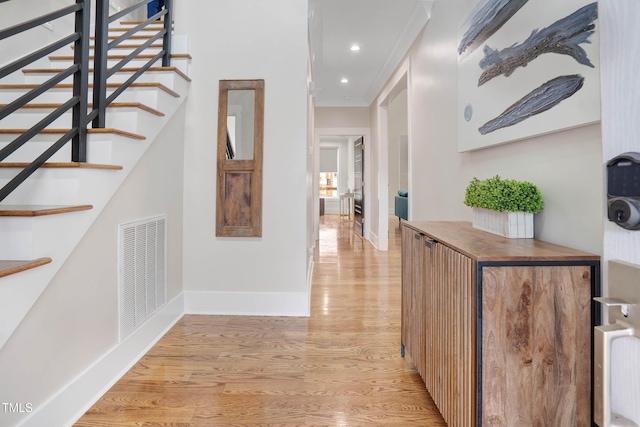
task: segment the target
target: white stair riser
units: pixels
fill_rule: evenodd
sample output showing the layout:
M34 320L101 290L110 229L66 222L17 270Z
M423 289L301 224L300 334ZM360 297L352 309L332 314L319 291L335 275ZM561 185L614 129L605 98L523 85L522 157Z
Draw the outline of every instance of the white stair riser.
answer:
M0 238L2 242L0 246L0 256L3 259L18 260L24 260L38 258L32 256L34 251L32 222L30 218L26 221L19 218L8 217L4 218L0 222Z
M136 38L134 39L130 38L122 42L121 44L136 45L141 45L147 42L151 37L148 33L144 38ZM162 43L162 38L158 39L153 43ZM91 45L94 45L95 40L91 39L90 42ZM113 42L116 39L109 39L109 43ZM123 35L121 33L119 34L111 34L117 36Z
M166 86L171 89L173 89L173 82L175 78L180 78L173 72L147 72L140 76L136 81L139 82L158 82ZM29 73L24 75L24 83L31 84L40 84L45 82L55 75L52 73ZM118 72L109 79L109 83L123 83L134 73L128 72ZM61 82L63 83L73 83L73 77L69 77ZM92 82L91 74L88 81Z
M152 114L138 108L126 107L124 108L109 108L106 115L106 127L119 129L125 131L137 133L138 129L137 119L139 115L152 115ZM31 128L53 110L31 109L14 113L11 117L10 121L4 120L0 123L0 127L5 128ZM71 128L72 113L68 112L55 120L49 127L52 128Z
M111 49L109 50L109 54L122 55L128 55L137 49L138 45L134 47L125 47L127 48L122 47ZM159 42L155 42L144 50L144 54L155 54L159 53L162 49L162 47L157 45L162 41L157 41ZM90 55L94 55L95 48L92 44L89 48ZM90 60L92 66L94 60ZM126 45L131 46L128 42ZM65 54L68 55L68 53Z
M156 35L161 31L164 30L164 26L162 25L151 24L151 25L137 31L133 36L138 36L152 37ZM120 36L138 26L138 24L134 25L129 25L121 26L123 25L116 26L118 27L113 26L109 28L109 36L112 37L116 36ZM139 39L130 39L130 41L137 40ZM176 37L174 36L172 28L172 37ZM91 43L95 39L91 38ZM115 39L109 39L109 41L113 41Z
M5 199L0 203L8 205L66 205L89 204L96 206L100 199L95 197L96 192L113 190L113 185L117 186L126 175L122 170L109 170L78 168L41 168L35 172ZM9 169L1 168L0 173L0 188L4 185L20 171L19 169ZM136 149L144 151L147 145L143 143ZM0 246L4 246L1 242Z
M120 24L116 26L113 24L109 29L110 34L117 34L123 31L127 31L133 29L140 24L134 24L128 23L126 24ZM161 22L159 23L154 23L150 24L143 29L139 31L151 31L156 32L164 28L164 24ZM172 30L173 32L173 27Z
M67 68L74 64L72 60L56 60L50 62L50 68ZM148 63L151 58L144 58L140 59L133 59L126 64L125 67L134 67L138 68ZM122 59L109 59L107 63L107 68L110 68L118 64ZM161 58L155 62L153 66L159 67L162 63ZM175 59L176 62L180 59Z
M48 66L43 68L68 68L75 62L71 59L57 59L55 60L51 60ZM137 59L133 59L126 64L125 67L139 67L147 63L151 58L139 58ZM108 59L107 64L107 68L110 68L118 64L122 59L122 58L118 59ZM159 61L154 62L154 66L161 66L161 59L157 60ZM94 66L94 61L90 59L90 67L93 68ZM155 52L145 52L145 54L150 54ZM118 52L119 55L125 53ZM28 67L31 68L36 68L34 67Z
M155 87L134 87L126 90L116 98L115 102L139 102L153 108L158 106L158 98L164 96L172 96L167 93ZM52 89L36 98L30 103L63 103L69 100L72 95L72 89ZM21 88L9 90L0 91L0 104L7 104L17 99L29 91ZM107 92L107 96L111 95L115 89L109 88ZM89 92L89 100L93 100L93 94L91 90Z
M177 68L184 73L188 75L188 70L189 60L186 58L172 58L169 65ZM141 59L133 59L124 66L126 68L139 68L145 65L149 62L150 58L145 58ZM72 65L74 61L66 60L60 60L56 61L51 61L51 66L45 68L62 68L66 69ZM108 69L118 64L121 60L112 60L108 60L107 67ZM162 59L160 59L151 66L156 67L162 67ZM145 51L144 54L154 54L158 52L149 52ZM120 51L119 54L123 54ZM29 68L35 68L34 66Z
M4 217L0 223L0 258L18 260L34 259L48 256L47 253L51 253L51 245L54 244L49 237L53 230L68 228L71 220L81 212L58 215L51 215L36 217Z
M142 35L150 37L155 35L165 28L161 25L153 25L153 24L144 28L135 33L137 35ZM134 25L121 26L109 28L109 36L119 36L135 28L138 24Z
M139 144L140 140L134 139L111 133L105 134L89 134L87 140L87 163L110 164L119 164L113 162L113 146L116 144ZM4 160L7 162L31 162L58 140L62 135L54 135L46 134L44 135L38 135L23 145ZM48 161L51 162L67 162L71 161L71 142L69 142L52 156ZM9 143L17 137L17 135L12 135L0 134L0 148L4 148Z
M43 168L38 170L33 174L6 198L1 203L19 205L25 204L32 205L71 205L79 203L78 198L79 181L78 176L80 170L76 168L68 169ZM19 173L19 169L3 169L0 169L0 187L2 187Z

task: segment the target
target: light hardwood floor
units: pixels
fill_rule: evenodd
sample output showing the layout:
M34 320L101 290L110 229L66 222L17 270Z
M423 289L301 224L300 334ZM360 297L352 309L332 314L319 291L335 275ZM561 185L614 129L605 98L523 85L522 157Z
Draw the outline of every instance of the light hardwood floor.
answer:
M321 216L320 243L314 270L310 318L186 315L77 422L76 426L423 426L446 426L409 358L403 359L400 354L400 233L396 217L390 217L389 253L379 252L354 234L350 222L337 216Z

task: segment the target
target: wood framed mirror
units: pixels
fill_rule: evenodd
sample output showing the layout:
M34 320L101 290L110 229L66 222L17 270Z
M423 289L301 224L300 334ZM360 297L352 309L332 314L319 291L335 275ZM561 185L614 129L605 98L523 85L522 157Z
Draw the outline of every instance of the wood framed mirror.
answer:
M261 237L262 225L262 173L264 110L264 80L220 80L219 86L218 126L217 143L217 191L216 214L216 237Z

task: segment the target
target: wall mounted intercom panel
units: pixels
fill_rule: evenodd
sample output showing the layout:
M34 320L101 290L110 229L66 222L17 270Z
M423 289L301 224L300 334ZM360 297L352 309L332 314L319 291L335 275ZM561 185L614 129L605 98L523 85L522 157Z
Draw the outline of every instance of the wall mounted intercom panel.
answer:
M607 185L608 219L614 222L625 229L634 230L640 229L640 153L634 152L627 152L613 158L607 164Z

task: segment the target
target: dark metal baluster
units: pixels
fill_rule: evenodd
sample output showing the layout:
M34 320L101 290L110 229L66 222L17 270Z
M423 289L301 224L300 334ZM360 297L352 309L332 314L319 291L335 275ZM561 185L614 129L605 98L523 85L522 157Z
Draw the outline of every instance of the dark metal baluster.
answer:
M108 49L109 2L106 0L96 0L95 35L93 89L93 109L97 111L97 115L93 122L93 128L104 128L106 125L106 105L107 73Z
M173 21L172 14L172 10L173 0L165 0L165 5L166 13L164 17L164 28L166 31L163 38L163 49L165 53L163 57L162 64L163 67L167 67L170 66L171 44L172 27Z
M73 137L72 144L72 156L71 160L75 162L86 162L87 117L88 101L88 84L89 50L90 12L90 0L76 0L76 4L82 4L82 9L75 14L75 31L83 36L74 43L74 63L80 65L80 70L74 74L73 89L73 97L79 97L79 103L73 107L72 114L72 128L77 128L79 132Z

